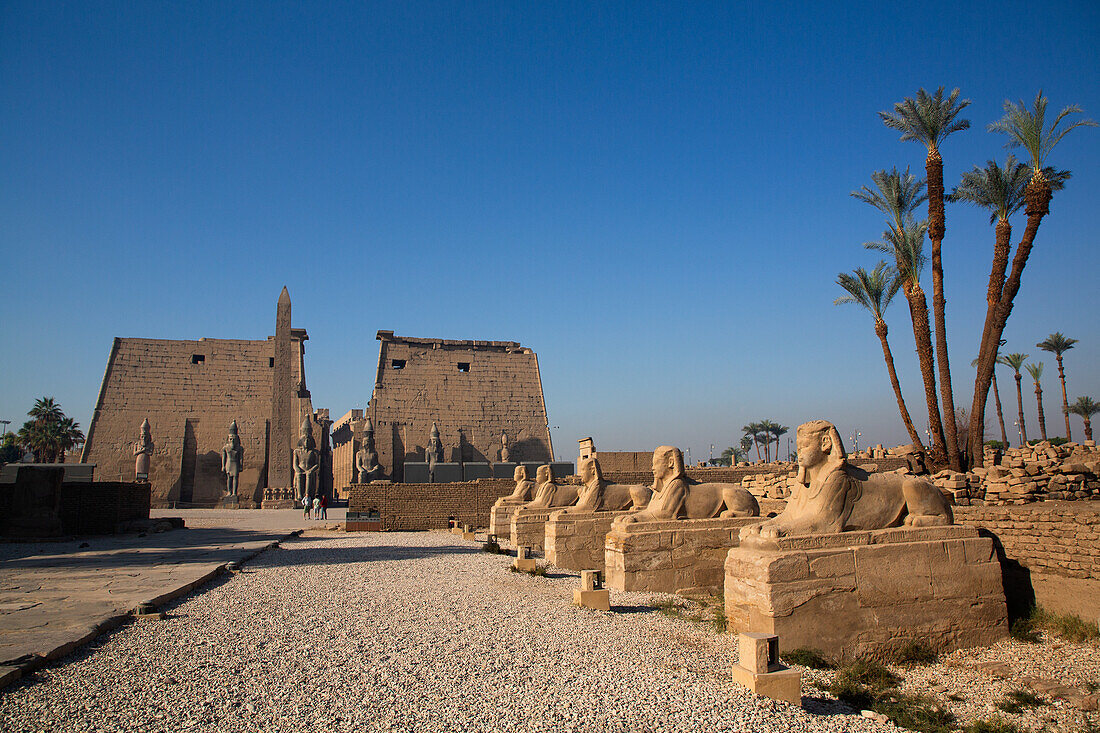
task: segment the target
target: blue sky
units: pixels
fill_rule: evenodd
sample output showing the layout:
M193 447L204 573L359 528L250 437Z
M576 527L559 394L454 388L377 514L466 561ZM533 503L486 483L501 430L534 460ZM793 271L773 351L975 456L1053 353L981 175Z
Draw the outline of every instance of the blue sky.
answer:
M6 3L0 6L0 237L4 266L0 417L19 425L36 396L52 395L87 428L112 336L262 338L273 332L275 299L284 283L292 293L295 325L309 329L308 374L315 405L340 414L370 398L379 328L410 336L517 340L538 351L556 452L574 457L577 438L593 435L599 449L643 449L674 442L699 458L738 439L743 423L767 417L789 425L824 416L870 443L906 440L869 315L855 307L834 308L836 274L878 260L859 245L882 233L882 215L848 197L878 168L911 166L923 175L924 149L882 126L876 113L922 88L961 87L973 126L942 146L948 187L968 168L1005 155L1002 138L984 131L1008 99L1030 98L1042 88L1054 107L1080 103L1088 117L1100 118L1100 7L1093 3L847 3L404 3ZM1070 394L1100 397L1096 209L1100 170L1100 129L1068 135L1049 161L1075 173L1042 228L1006 333L1008 349L1046 357L1032 345L1057 329L1081 341L1066 359ZM948 325L958 402L968 406L993 240L986 213L952 205L944 248ZM900 299L888 313L891 340L910 411L923 430L926 415L906 307ZM1047 357L1047 427L1059 433L1057 373ZM1007 413L1016 414L1010 371L1000 372ZM1029 428L1036 431L1033 389L1024 381Z

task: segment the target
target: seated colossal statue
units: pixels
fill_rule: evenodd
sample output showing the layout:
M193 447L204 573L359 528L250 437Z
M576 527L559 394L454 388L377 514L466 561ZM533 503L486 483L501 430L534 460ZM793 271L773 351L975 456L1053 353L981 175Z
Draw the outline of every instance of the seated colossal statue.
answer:
M661 446L655 450L652 463L654 479L651 497L646 508L640 511L619 517L614 521L617 526L636 522L659 521L681 519L697 519L759 516L759 506L752 494L739 485L719 483L701 483L686 477L682 452L673 446Z
M641 510L648 504L652 491L649 487L638 485L612 484L605 482L597 457L582 458L578 466L578 474L584 485L579 489L577 502L563 510L568 513L606 511L619 511L632 508Z
M833 424L823 419L801 424L797 430L798 462L797 486L783 512L774 518L741 530L741 544L768 544L781 536L832 533L854 530L876 530L904 525L914 527L953 524L953 515L949 502L935 486L918 478L894 473L870 473L849 464L839 433Z

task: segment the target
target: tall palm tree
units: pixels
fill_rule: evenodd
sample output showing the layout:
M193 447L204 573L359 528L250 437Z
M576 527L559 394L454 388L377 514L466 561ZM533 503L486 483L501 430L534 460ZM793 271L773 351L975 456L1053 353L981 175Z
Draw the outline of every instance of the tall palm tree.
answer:
M1074 347L1078 340L1066 337L1060 332L1056 332L1048 336L1044 341L1035 344L1038 348L1055 354L1061 386L1063 402L1063 412L1065 420L1066 436L1067 442L1072 440L1071 434L1066 387L1063 364L1063 354Z
M895 265L902 282L901 288L909 302L918 357L928 405L929 423L935 452L944 457L948 456L935 383L934 355L927 312L927 300L919 282L919 276L924 264L923 241L926 225L913 223L913 211L928 199L924 192L925 182L912 175L907 168L902 174L895 168L889 171L881 170L872 173L873 188L866 186L851 193L853 197L882 211L888 218L884 242L864 244L869 248L878 249L895 255Z
M760 422L753 422L742 427L742 431L746 434L746 437L751 437L752 441L756 448L757 456L757 460L761 460L761 455L759 439L761 428Z
M1040 90L1030 108L1021 99L1017 104L1007 100L1004 104L1005 116L987 126L990 131L1004 134L1008 137L1007 148L1022 147L1030 156L1030 178L1024 191L1026 226L1013 258L1011 268L999 291L996 305L988 307L979 352L979 364L975 387L971 423L984 415L984 403L987 398L995 359L996 345L1001 338L1020 286L1021 278L1042 220L1047 215L1053 194L1070 175L1068 171L1058 171L1059 180L1048 175L1046 160L1053 149L1073 128L1097 125L1091 120L1077 120L1062 126L1069 116L1082 113L1080 107L1073 105L1064 108L1047 127L1046 122L1047 99ZM991 286L998 266L995 250L994 266L991 275ZM973 459L980 465L982 458L980 452L973 455ZM1004 264L1007 268L1007 251Z
M1027 435L1022 404L1022 391L1021 384L1022 378L1021 371L1028 358L1028 354L1016 353L1011 353L1001 357L1002 363L1013 369L1016 383L1016 388L1018 400L1018 415L1019 427L1021 435L1022 445L1027 443Z
M834 304L838 305L854 303L862 306L870 312L874 319L874 330L880 341L891 382L897 401L902 420L910 436L913 445L923 449L923 445L907 409L900 386L887 336L888 328L884 320L884 313L901 286L901 280L896 277L896 271L884 261L880 261L872 271L868 272L863 268L856 268L853 273L839 273L836 281L849 295L836 298Z
M995 371L994 371L992 383L995 401L996 412L998 419L1001 437L1001 441L1006 447L1008 444L1006 430L1003 415L1001 402L999 398L999 393ZM971 363L971 367L976 367L979 359L975 358Z
M1069 412L1082 417L1084 425L1085 439L1087 442L1093 440L1091 425L1091 416L1100 411L1100 403L1096 403L1089 396L1083 396L1078 398L1074 404L1069 407Z
M1045 421L1045 415L1042 402L1042 391L1040 382L1044 367L1041 361L1033 364L1029 364L1025 367L1035 383L1035 391L1037 403L1038 418L1042 440L1047 440L1047 435Z
M747 461L748 458L748 454L753 444L753 439L748 435L744 435L741 440L741 448L742 454Z
M780 440L782 436L789 432L789 427L775 423L771 423L768 428L770 435L774 437L776 447L775 458L776 462L780 460Z
M27 414L34 419L37 424L44 425L55 421L59 421L64 418L64 414L59 404L51 397L44 397L36 400L34 405Z
M886 126L902 132L901 140L919 142L927 148L926 165L928 200L928 233L931 244L931 263L936 354L947 444L950 448L947 458L952 469L961 470L962 466L959 454L952 385L948 355L945 319L945 304L941 248L946 229L942 157L938 150L948 135L971 127L969 120L957 118L961 111L970 104L970 100L959 100L960 89L956 88L945 99L942 85L930 96L922 87L914 98L907 98L894 105L894 113L880 112L880 117Z
M764 419L759 424L759 428L760 432L759 439L764 446L765 456L764 454L765 462L770 462L772 459L770 448L772 437L772 428L778 425L769 419Z
M57 447L58 463L65 463L65 455L67 451L84 442L85 438L83 432L79 429L79 425L73 418L65 417L58 423L57 436Z
M892 254L895 262L896 278L909 304L918 361L921 370L934 453L942 459L946 454L945 439L936 391L934 359L926 296L920 284L920 276L926 262L923 249L925 228L924 222L914 222L911 217L902 226L899 233L890 228L883 232L883 241L864 243L867 248Z

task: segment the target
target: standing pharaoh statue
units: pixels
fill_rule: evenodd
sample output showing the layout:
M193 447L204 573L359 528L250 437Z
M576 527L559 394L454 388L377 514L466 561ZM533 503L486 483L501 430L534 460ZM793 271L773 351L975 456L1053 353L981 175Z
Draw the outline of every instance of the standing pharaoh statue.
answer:
M237 423L234 419L229 426L229 435L222 451L222 470L226 475L226 496L235 497L238 493L239 475L243 467L243 450L239 436Z
M133 445L133 454L135 458L135 480L140 481L147 481L149 475L151 455L154 449L154 445L151 436L149 420L145 419L141 426L141 435L138 442Z
M503 430L500 439L501 444L500 455L500 463L508 463L510 458L510 453L508 445L508 436Z
M437 463L443 462L443 450L437 425L433 422L428 445L425 452L425 460L428 465L429 483L435 483L435 471Z
M318 487L319 470L320 460L312 432L312 425L307 417L302 423L298 446L293 453L293 466L295 477L297 498L303 502L316 495Z
M374 439L374 430L372 421L368 418L365 423L363 444L355 456L356 479L358 483L368 483L381 476L382 468L379 462Z

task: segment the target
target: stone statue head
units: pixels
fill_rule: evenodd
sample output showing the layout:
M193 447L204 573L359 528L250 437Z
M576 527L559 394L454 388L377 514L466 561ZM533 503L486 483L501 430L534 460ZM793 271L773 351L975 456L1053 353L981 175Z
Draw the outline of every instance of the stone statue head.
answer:
M234 447L240 447L240 442L237 423L234 419L229 426L229 431L228 442Z
M654 477L659 485L676 478L682 477L685 472L683 455L678 448L671 446L660 446L654 451L652 465Z
M539 485L552 482L553 480L553 473L550 465L542 465L538 467L536 474L536 483Z
M831 469L842 468L846 463L846 453L839 433L834 425L826 420L817 420L801 424L797 429L798 467L797 481L804 485L809 485L808 471L825 465Z
M300 438L298 442L299 447L303 447L313 451L316 447L313 434L311 421L307 418L303 420L300 431Z
M508 437L506 433L502 431L500 439L501 444L503 448L507 448L508 444Z
M604 479L601 468L597 459L592 456L582 459L578 467L578 475L586 486L596 481L602 483Z
M152 443L151 434L151 428L148 420L146 417L141 426L141 436L140 441L142 445L148 445Z
M527 480L527 471L526 466L520 465L515 467L514 474L514 479L517 483L523 481Z

